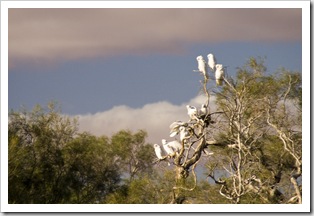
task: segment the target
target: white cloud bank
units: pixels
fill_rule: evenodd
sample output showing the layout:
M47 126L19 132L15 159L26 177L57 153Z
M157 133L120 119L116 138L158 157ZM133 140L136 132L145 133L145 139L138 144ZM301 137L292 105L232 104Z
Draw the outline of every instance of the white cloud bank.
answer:
M109 136L123 129L128 129L134 132L140 129L147 131L148 135L147 142L154 143L160 143L162 138L170 139L169 134L169 125L173 122L177 120L187 121L188 119L186 105L189 104L199 108L201 104L206 102L206 98L203 96L198 96L185 103L179 105L175 105L165 101L148 104L141 108L135 109L124 105L113 107L112 109L94 114L78 115L79 127L80 132L86 131L98 136L103 135ZM210 101L210 108L212 112L215 110L214 100L213 96Z

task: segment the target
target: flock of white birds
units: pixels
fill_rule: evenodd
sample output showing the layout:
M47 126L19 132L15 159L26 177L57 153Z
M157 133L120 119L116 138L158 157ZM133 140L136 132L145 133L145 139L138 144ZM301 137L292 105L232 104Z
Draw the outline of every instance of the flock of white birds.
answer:
M170 136L171 138L179 135L179 141L175 140L169 142L165 139L161 139L162 147L158 144L154 144L154 147L157 158L160 160L164 159L168 157L172 157L179 153L184 146L186 142L191 136L191 129L188 123L180 121L174 121L170 126ZM208 67L215 75L216 84L220 86L223 84L224 76L224 68L222 64L217 64L215 56L212 54L207 54L208 62L205 61L204 57L200 55L196 59L198 63L198 68L197 72L201 72L204 76L205 81L207 81L209 77L207 71ZM189 122L194 121L198 122L202 121L202 124L208 125L211 121L208 108L206 104L202 104L201 108L197 109L195 106L187 105L187 113L189 117ZM167 154L163 154L163 149L164 151Z
M180 143L178 140L174 140L169 142L165 139L161 139L162 147L158 144L154 144L155 152L158 159L164 159L167 157L172 157L179 153L185 144L187 139L191 138L192 133L191 130L191 126L189 126L189 123L180 121L174 121L170 126L170 137L174 137L179 136ZM196 122L201 122L201 124L205 124L206 126L206 121L208 118L210 122L209 110L208 110L206 105L204 104L203 103L200 109L198 109L194 106L187 105L186 107L187 109L187 113L189 117L189 122L193 121ZM163 149L164 151L167 154L163 154Z
M206 81L209 77L208 72L208 67L215 75L216 84L220 86L223 84L223 80L225 72L224 70L225 68L222 64L218 64L214 55L210 53L210 54L207 55L208 61L207 63L202 55L198 56L197 57L196 59L198 63L198 71L202 73L204 76L204 77Z

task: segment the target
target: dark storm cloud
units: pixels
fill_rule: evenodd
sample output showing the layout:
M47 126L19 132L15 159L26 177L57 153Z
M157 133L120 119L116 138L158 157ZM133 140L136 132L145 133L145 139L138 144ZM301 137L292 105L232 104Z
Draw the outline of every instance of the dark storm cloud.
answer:
M60 60L66 60L109 56L130 53L136 54L151 53L179 53L184 51L184 45L192 43L212 43L234 41L249 41L256 42L301 41L301 32L302 14L301 9L181 9L59 9L48 8L43 9L9 9L9 65L13 65L18 61L41 61L54 62Z

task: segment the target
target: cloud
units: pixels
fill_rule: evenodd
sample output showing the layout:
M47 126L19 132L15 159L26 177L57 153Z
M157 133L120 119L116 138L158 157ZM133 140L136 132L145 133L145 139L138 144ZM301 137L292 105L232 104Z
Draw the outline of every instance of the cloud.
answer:
M128 129L134 132L141 129L148 131L148 137L147 141L151 143L156 143L160 142L162 138L170 139L169 136L169 125L176 120L188 121L186 106L188 104L200 107L207 99L203 96L198 96L185 103L179 105L175 105L165 101L148 104L140 108L136 109L123 105L114 107L109 110L93 114L77 115L79 123L79 131L86 131L98 136L104 135L109 136L123 129ZM210 103L212 113L216 109L214 103L214 98L211 98Z
M149 52L162 53L180 53L184 51L184 47L190 43L213 43L231 41L246 41L261 42L292 41L301 40L302 9L273 9L269 8L259 9L133 9L78 9L65 9L41 8L37 9L17 8L11 9L9 11L9 64L13 65L21 61L51 62L75 59L111 56L122 54L144 54Z

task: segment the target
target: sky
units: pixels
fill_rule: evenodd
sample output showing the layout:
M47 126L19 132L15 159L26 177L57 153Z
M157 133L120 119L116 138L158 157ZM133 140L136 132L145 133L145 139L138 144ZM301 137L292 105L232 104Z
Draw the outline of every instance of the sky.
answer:
M82 9L42 8L37 9L11 8L9 12L8 27L9 66L8 77L8 87L9 109L17 110L24 106L30 110L37 104L44 106L51 101L59 102L63 114L78 118L80 131L87 131L93 134L110 136L122 129L129 129L134 132L144 128L148 133L148 142L160 144L160 140L164 138L169 139L169 125L176 120L188 120L185 106L189 104L199 107L206 99L199 93L201 75L192 71L197 69L196 56L203 55L206 59L207 53L214 53L218 63L228 66L227 72L228 76L234 76L237 67L243 66L250 57L264 57L268 73L272 73L282 67L292 71L302 72L302 10L298 9L251 8L247 9L237 8L223 9L219 8L153 9L112 9L106 8ZM215 110L214 102L212 97L211 110Z

